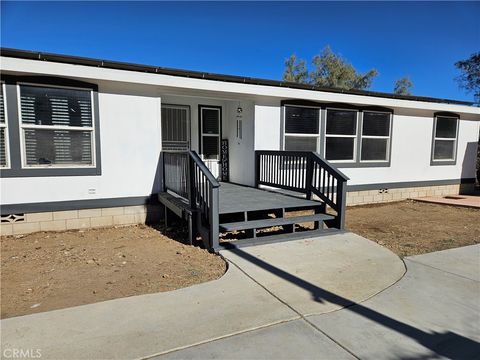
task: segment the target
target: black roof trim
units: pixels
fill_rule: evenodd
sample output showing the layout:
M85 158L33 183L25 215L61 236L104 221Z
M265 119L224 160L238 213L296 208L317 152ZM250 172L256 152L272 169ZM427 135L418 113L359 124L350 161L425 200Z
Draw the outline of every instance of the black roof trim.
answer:
M16 49L1 47L0 52L1 56L72 64L107 68L159 74L184 77L229 82L248 84L280 87L298 89L368 96L406 100L463 105L473 105L473 102L418 96L399 95L388 93L359 90L347 90L331 88L281 81L256 78L192 71L130 63L82 57Z

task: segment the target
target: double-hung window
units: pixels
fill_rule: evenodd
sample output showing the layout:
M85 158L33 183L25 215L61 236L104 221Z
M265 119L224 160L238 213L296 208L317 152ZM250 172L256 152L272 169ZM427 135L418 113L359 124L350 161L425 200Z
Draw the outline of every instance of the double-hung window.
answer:
M391 132L391 113L371 111L364 111L362 119L361 144L360 157L361 162L385 162L389 161L389 155Z
M201 154L205 160L220 160L221 125L221 107L207 106L199 105L200 119L200 144Z
M327 108L325 132L325 158L330 161L341 162L356 162L357 124L358 112L355 110L348 110Z
M458 132L458 118L451 116L441 116L439 115L435 117L433 137L432 156L432 164L447 164L455 163Z
M95 167L95 146L94 125L92 108L93 90L84 89L27 84L18 84L20 115L20 125L22 148L22 167L26 168L45 167Z
M8 136L6 114L5 108L4 91L4 83L0 83L0 168L5 168L9 167L8 141Z
M284 106L284 150L309 151L318 151L319 139L319 132L320 112L320 108L293 106Z

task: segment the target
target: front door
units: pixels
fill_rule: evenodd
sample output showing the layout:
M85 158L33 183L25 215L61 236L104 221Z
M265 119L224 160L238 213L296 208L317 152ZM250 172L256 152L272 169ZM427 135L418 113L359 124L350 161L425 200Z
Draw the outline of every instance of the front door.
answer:
M218 106L213 106L199 105L199 133L200 137L199 142L200 155L207 166L216 178L220 178L220 154L221 132L221 118L222 108Z

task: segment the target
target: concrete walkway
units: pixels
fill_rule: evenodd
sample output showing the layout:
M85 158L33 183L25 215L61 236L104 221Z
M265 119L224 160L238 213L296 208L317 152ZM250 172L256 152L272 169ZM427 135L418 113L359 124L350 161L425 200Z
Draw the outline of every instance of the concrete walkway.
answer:
M422 202L438 204L447 205L457 206L471 208L475 208L480 209L480 195L450 195L452 196L438 197L428 197L414 198L413 200Z
M389 251L361 237L346 233L308 241L304 240L226 251L222 253L230 262L229 270L222 279L171 292L138 296L61 310L2 320L2 349L41 349L42 359L114 359L152 358L197 359L225 358L286 359L296 358L352 359L356 358L409 359L441 357L460 359L475 358L480 339L480 283L478 278L480 245L419 256L405 259L408 270L405 276L403 262Z
M337 345L302 320L303 313L324 313L355 302L359 302L379 292L399 279L404 273L403 263L395 255L370 241L353 234L339 234L306 241L302 240L221 252L225 257L231 260L227 273L218 280L170 292L131 297L43 313L1 320L2 349L41 349L43 359L122 359L143 358L165 353L222 338L232 339L237 334L246 339L259 333L273 340L278 337L274 333L295 333L299 343L310 343L310 339L319 340L330 355L339 352ZM287 355L287 343L277 349ZM334 293L341 294L348 299L337 298ZM270 348L266 341L264 350L267 354ZM350 356L340 349L339 356ZM277 274L268 274L274 268ZM250 259L255 265L249 264Z
M480 270L480 245L467 247L411 257L405 260L408 270L405 276L397 283L363 303L326 314L307 316L297 320L178 351L170 353L156 359L208 359L221 358L242 359L246 358L265 359L311 359L316 358L325 359L350 358L375 359L480 359L480 283L478 278Z

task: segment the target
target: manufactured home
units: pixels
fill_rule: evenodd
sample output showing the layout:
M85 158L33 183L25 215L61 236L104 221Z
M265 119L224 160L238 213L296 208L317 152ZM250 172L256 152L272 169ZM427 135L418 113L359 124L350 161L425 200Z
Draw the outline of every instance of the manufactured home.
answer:
M1 234L12 235L40 231L74 229L140 223L176 214L188 221L191 240L200 235L208 248L217 249L219 232L243 231L253 239L266 227L280 226L290 231L289 237L299 236L294 225L312 220L314 233L343 229L346 206L391 201L430 195L443 196L472 191L474 184L480 117L480 109L467 102L362 91L348 91L268 80L230 76L11 49L1 49L0 155L1 175ZM309 215L287 216L293 210L311 210Z

